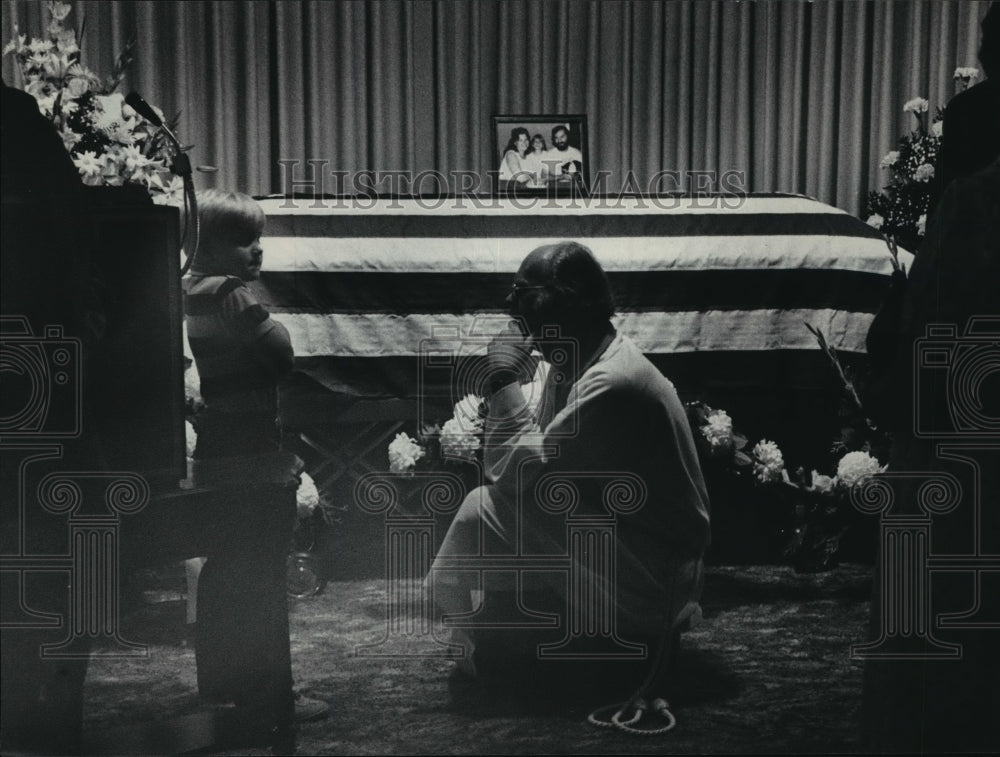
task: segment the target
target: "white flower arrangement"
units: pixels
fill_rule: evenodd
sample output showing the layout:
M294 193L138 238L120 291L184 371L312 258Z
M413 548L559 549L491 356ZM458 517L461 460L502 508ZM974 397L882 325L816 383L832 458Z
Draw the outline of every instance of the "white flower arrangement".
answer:
M810 490L820 494L831 494L835 489L838 480L836 476L833 477L818 473L814 468L811 472L811 479Z
M440 433L440 441L441 453L443 457L470 461L475 459L476 454L481 445L480 439L458 420L453 418L443 424Z
M92 186L119 186L132 183L146 188L155 203L179 205L183 200L183 183L169 171L174 155L173 146L160 132L125 103L122 93L115 92L131 62L131 42L119 57L112 74L104 80L80 62L80 51L75 30L63 26L72 6L64 2L50 1L45 4L50 18L46 38L35 38L30 41L14 27L14 36L3 49L3 56L12 55L20 71L25 90L37 100L41 114L53 123L85 184ZM162 111L153 106L162 119Z
M915 97L905 103L903 107L903 112L912 112L914 115L927 112L929 108L929 102L925 98L919 97Z
M775 482L781 480L785 466L782 452L776 443L763 438L754 447L751 454L754 459L754 470L757 480L762 483Z
M862 479L886 470L886 466L880 465L879 460L866 451L859 450L846 453L841 459L838 464L836 477L838 484L849 489Z
M934 177L935 169L933 165L928 163L923 163L914 170L913 179L918 182L929 182Z
M319 493L313 479L306 472L302 472L296 498L297 506L297 514L300 519L305 519L311 517L320 505L320 500Z
M979 69L974 67L957 67L952 75L954 79L963 81L967 84L973 79L977 78L979 74Z
M899 159L899 151L893 150L886 154L880 162L880 167L884 169L889 168L896 164Z
M707 423L699 428L713 450L723 450L729 448L733 443L733 421L727 412L723 410L714 410L707 416Z
M425 456L426 452L416 439L412 438L404 432L399 432L389 446L388 451L390 471L396 473L412 471L419 459Z
M861 217L867 217L869 225L879 229L895 243L913 252L917 250L926 231L919 219L926 216L930 206L933 184L943 131L943 111L940 107L928 125L929 101L923 97L913 97L905 102L902 109L904 113L912 113L916 121L916 128L899 139L896 149L890 151L880 160L879 168L891 171L891 177L882 191L869 192L867 207ZM964 90L979 73L978 69L970 67L957 67L953 77L959 91Z
M470 394L454 406L454 415L441 427L439 441L442 457L470 461L474 460L481 445L480 436L484 429L484 422L479 411L482 401L481 397Z
M185 420L186 455L189 459L193 456L197 441L197 434L190 420Z
M388 449L390 473L411 473L417 466L430 467L439 464L463 462L475 462L482 447L482 437L484 430L483 398L470 393L454 405L452 417L441 426L435 425L422 429L417 440L404 432L398 433Z
M851 505L847 500L849 488L863 478L887 470L878 457L888 457L890 437L877 429L867 417L850 370L843 367L820 330L808 325L819 345L831 362L840 380L845 406L841 418L841 433L832 446L830 463L835 470L833 475L798 465L791 471L778 444L765 438L750 448L727 411L714 409L701 402L687 402L685 407L710 495L722 494L721 500L739 503L761 501L752 489L767 491L760 517L773 519L778 512L780 524L774 531L783 541L782 556L791 561L797 570L817 570L832 566L841 539L851 525Z

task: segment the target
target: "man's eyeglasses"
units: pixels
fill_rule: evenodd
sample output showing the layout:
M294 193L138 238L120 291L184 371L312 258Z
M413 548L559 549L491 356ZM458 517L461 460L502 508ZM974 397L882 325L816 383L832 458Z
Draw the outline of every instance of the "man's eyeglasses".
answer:
M517 282L514 282L511 287L510 292L510 296L515 299L523 292L531 290L536 290L547 289L549 285L533 285L521 284Z

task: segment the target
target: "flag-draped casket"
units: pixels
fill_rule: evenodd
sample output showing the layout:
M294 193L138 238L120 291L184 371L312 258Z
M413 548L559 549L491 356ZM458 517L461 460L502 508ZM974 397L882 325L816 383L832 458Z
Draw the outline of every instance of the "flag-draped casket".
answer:
M290 330L300 380L285 401L285 413L295 426L323 426L348 418L360 421L359 406L384 419L412 420L429 415L422 402L451 414L447 375L484 348L490 332L505 323L504 304L515 271L527 253L541 244L570 239L587 244L608 273L616 301L615 323L672 379L685 399L700 398L728 409L745 431L778 434L785 425L825 426L835 412L838 384L806 323L816 326L843 355L863 355L866 332L887 288L892 267L888 247L875 229L838 209L799 195L627 198L268 198L261 200L267 216L263 273L254 287L266 308ZM427 359L444 337L457 346L453 362Z

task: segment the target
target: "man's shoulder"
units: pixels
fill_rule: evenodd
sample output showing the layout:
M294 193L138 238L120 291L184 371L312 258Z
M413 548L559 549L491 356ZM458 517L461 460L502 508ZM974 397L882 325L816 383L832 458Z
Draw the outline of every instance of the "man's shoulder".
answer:
M601 382L611 389L619 389L625 391L637 391L655 395L674 393L674 386L659 370L629 337L619 334L612 341L599 360L583 374L591 381Z
M965 113L996 108L1000 102L1000 82L988 79L959 93L950 99L945 110L946 117L958 113Z

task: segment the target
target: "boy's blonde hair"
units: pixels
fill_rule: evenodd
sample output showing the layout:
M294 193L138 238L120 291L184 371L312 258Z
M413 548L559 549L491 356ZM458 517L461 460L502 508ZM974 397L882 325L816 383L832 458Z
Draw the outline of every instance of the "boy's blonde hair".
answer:
M250 196L240 192L209 189L197 192L198 213L200 221L200 227L198 257L204 262L214 259L219 251L250 244L261 235L265 224L265 215L259 204Z

